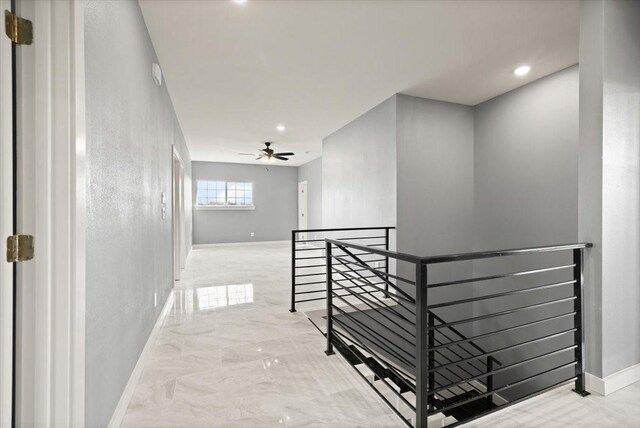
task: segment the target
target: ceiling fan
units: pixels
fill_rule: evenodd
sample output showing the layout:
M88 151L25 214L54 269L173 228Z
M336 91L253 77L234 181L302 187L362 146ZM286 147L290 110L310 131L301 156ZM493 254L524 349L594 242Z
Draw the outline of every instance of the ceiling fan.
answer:
M272 143L270 142L264 142L266 148L259 150L257 154L249 153L239 153L239 155L244 155L257 156L256 160L261 160L267 163L273 163L276 159L286 161L288 161L290 156L294 156L295 154L291 152L276 153L270 147Z

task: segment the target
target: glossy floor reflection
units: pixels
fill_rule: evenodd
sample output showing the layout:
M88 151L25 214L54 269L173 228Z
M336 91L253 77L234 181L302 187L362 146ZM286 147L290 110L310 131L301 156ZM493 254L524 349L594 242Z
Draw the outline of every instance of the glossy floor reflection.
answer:
M123 421L124 427L273 427L277 426L348 427L402 427L399 420L340 356L325 357L324 339L302 313L289 314L290 270L290 248L288 243L255 244L218 246L192 250L175 293L174 305L164 324ZM640 427L640 382L606 397L592 395L583 399L565 387L465 425L475 428L600 427Z
M166 319L123 422L124 427L259 427L282 426L352 427L363 426L393 427L400 426L397 418L339 356L327 357L324 353L324 339L302 313L289 313L290 273L290 248L287 242L209 247L192 251L175 294L174 306Z

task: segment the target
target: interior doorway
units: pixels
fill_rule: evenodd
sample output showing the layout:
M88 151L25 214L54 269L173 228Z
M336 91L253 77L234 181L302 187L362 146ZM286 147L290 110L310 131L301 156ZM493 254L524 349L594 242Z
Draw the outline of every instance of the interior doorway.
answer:
M303 181L298 183L298 229L303 230L308 228L307 197L308 199L308 185L307 181ZM300 239L306 239L305 234L299 234Z
M173 275L175 281L179 281L181 277L181 271L185 266L186 258L184 228L184 165L180 156L174 146L173 149L172 184L172 219L173 241Z

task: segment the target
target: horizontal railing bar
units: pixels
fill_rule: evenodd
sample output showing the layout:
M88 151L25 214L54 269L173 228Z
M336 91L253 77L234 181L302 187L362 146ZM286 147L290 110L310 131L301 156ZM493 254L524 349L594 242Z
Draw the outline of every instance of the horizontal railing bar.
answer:
M364 374L359 371L360 370L355 369L358 375L371 386L371 387L382 400L387 403L394 413L408 426L412 426L410 421L406 419L398 409L393 405L389 401L367 378ZM396 392L394 388L389 387L395 394L405 400L400 393ZM408 403L407 403L410 409L411 409L415 412L416 411L415 407ZM341 338L337 337L336 338L341 341L344 346L347 347L347 345Z
M497 374L510 369L516 367L544 358L556 355L567 351L572 350L578 347L578 345L572 345L567 347L523 360L500 368L489 372L482 373L479 375L467 378L458 383L448 385L437 388L432 391L429 391L428 395L431 395L440 392L441 390L448 389L454 386L458 385L485 377Z
M577 243L573 244L555 245L547 246L512 249L484 251L445 255L438 256L424 257L420 258L420 262L428 264L472 260L497 257L517 255L532 254L551 252L565 251L579 249L591 248L593 245L590 243Z
M322 259L326 259L326 256L316 256L312 257L307 257L295 258L295 260L305 260ZM358 256L373 256L378 254L372 253L359 253ZM377 262L384 261L387 259L377 259L373 260L364 260L367 262ZM333 256L336 257L338 256Z
M409 254L403 253L387 250L382 250L363 246L339 240L331 239L326 239L326 241L334 245L343 246L351 248L358 249L364 251L369 251L377 254L396 259L413 263L419 263L421 259L418 257Z
M362 237L356 237L340 238L338 239L345 240L357 240L378 239L382 239L387 237L383 235L383 236ZM326 237L321 239L305 240L296 240L293 242L297 243L316 242L325 242Z
M455 367L465 372L468 376L473 376L471 372L470 372L461 365ZM439 351L435 351L435 353L443 357L447 361L451 362L452 360L443 353ZM447 368L446 370L458 378L462 380L462 376L452 370ZM474 369L482 372L484 369L475 366L469 362L470 363L466 363ZM460 357L460 355L450 350L454 355ZM477 389L475 385L470 385L475 389ZM438 373L438 374L442 376L442 373ZM437 343L441 343L440 342L436 340Z
M428 373L434 372L452 365L456 365L461 363L478 359L493 355L509 350L515 349L534 343L541 342L545 340L553 339L560 336L577 331L577 328L573 328L538 338L519 343L514 345L511 345L488 352L476 356L470 357L447 364L428 369Z
M401 315L397 312L390 306L373 295L374 292L368 292L372 297L378 301L376 308L368 304L368 306L375 310L386 309L401 319L415 327L415 322ZM378 291L384 294L386 290L369 285L365 285L371 287ZM415 335L398 324L394 322L396 325L411 335L415 338ZM388 296L389 299L398 304L402 307L399 302ZM388 319L384 313L381 310L380 313L383 317ZM356 285L364 290L364 286ZM339 290L341 289L335 289L334 292ZM397 298L399 296L395 295L393 296ZM335 280L331 282L335 284ZM377 285L381 283L375 284Z
M356 334L363 338L370 341L374 343L381 348L382 348L383 352L386 352L398 359L402 361L410 367L415 368L415 365L405 358L398 354L394 351L387 348L377 340L367 336L367 334L362 332L363 331L358 331L351 326L346 325L340 318L335 318L334 316L333 321L341 325L345 330L347 332L352 335ZM405 350L404 353L408 354ZM338 309L337 307L334 308Z
M324 251L326 247L316 247L314 248L296 248L295 250L296 252L309 251ZM381 243L377 244L367 244L366 246L370 248L373 247L386 246L386 244L384 243Z
M404 380L407 381L407 386L411 387L411 392L415 392L415 374L407 372L401 367L396 367L394 362L387 361L385 356L381 356L364 344L356 341L352 338L348 337L342 333L336 331L335 333L339 334L343 338L343 342L348 341L354 346L362 349L369 354L374 358L387 364L387 368L394 372L398 377L405 378Z
M454 428L462 425L467 424L472 421L485 416L502 410L506 408L522 402L555 389L560 386L568 384L576 380L578 376L573 376L569 378L556 383L548 387L538 390L518 399L512 400L505 404L500 405L491 409L478 414L462 421L459 421L447 426L447 428Z
M300 269L315 268L324 267L322 268L326 267L326 264L318 264L316 265L306 265L302 266L296 265L296 268L295 266L296 271Z
M348 340L352 343L351 347L352 346L360 347L370 354L377 355L371 351L364 345L356 342L348 338L344 335L340 333L336 334L338 340L341 342L344 347L348 348L350 346L345 342ZM404 379L406 384L411 390L411 392L415 393L415 386L406 380L402 374L403 373L398 373L397 369L384 360L381 360L387 364L386 370L387 369L391 371L397 376ZM398 396L402 399L409 408L415 412L415 406L413 405L404 397L384 380L380 378L385 384L390 389ZM356 370L369 384L373 386L367 379L360 371L356 369ZM363 364L368 366L366 362L356 355L356 357ZM391 407L391 404L385 399L385 400ZM406 421L403 416L402 419ZM408 420L406 424L409 424ZM379 359L375 359L379 361Z
M465 338L468 337L464 335L458 330L453 327L449 326L448 329L461 338ZM482 353L487 352L477 344L472 341L468 344L478 351ZM443 319L433 312L431 311L428 313L440 323L446 323ZM497 364L501 365L503 364L494 358ZM468 349L466 352L473 355ZM441 330L440 333L444 335Z
M576 280L559 282L537 286L525 288L517 290L486 295L477 297L446 302L428 306L429 310L469 303L503 297L528 293L545 289L553 288L576 283Z
M301 303L315 301L322 300L326 300L326 296L322 296L324 297L313 298L301 300L296 300L296 303ZM370 294L374 292L372 291L373 292L358 293L361 294ZM296 295L300 294L302 293L296 293ZM321 291L326 292L326 290L323 290ZM345 295L343 296L347 296L349 295ZM321 292L319 291L318 291L316 292Z
M570 268L574 268L575 264L569 264L560 266L544 268L534 270L526 271L515 272L504 274L493 275L489 276L466 279L460 280L428 284L428 288L436 288L445 286L479 282L491 280L535 274Z
M293 276L297 278L303 277L316 276L322 275L326 275L326 271L321 272L308 274L297 275ZM323 267L325 267L324 265Z
M295 286L298 287L308 285L326 284L326 280L321 280L323 281L319 281L304 283L296 283Z
M380 325L389 331L394 335L399 337L407 343L411 345L415 345L415 340L411 340L399 334L390 327L382 323L374 318L365 311L361 311L356 307L341 296L340 296L335 293L332 293L336 296L350 307L356 310L356 313L361 313L371 319L376 323ZM391 322L395 325L399 327L413 338L415 339L415 335L400 326L389 318L385 316L385 318ZM368 306L373 308L372 306L368 305Z
M322 300L326 300L326 297L321 297L317 298L308 299L300 300L296 300L296 303L301 303L315 301Z
M502 329L491 332L478 335L468 338L466 338L451 342L441 347L453 346L462 343L484 339L488 337L518 329L527 327L562 318L576 315L576 311L564 314L550 317L535 321L529 322L512 327ZM440 349L440 347L435 347L433 348L427 348L434 350Z
M486 369L486 367L479 367L471 362L467 362L470 366L477 370L482 371ZM449 352L459 358L465 358L454 350L449 348L447 348ZM457 346L468 354L472 356L474 355L469 351L465 348L460 345ZM434 340L438 345L445 344L436 338L434 333ZM451 341L451 339L441 331L437 331L441 334L448 340ZM440 353L445 358L450 362L454 361L447 357L442 353L438 351L435 351ZM480 363L481 365L484 363Z
M379 271L379 269L383 269L387 266L382 266L374 268L365 264L357 263L359 262L350 261L343 256L333 256L331 257L342 261L348 264L352 264L359 267L362 267L367 270L377 272L383 276L398 280L410 285L415 285L415 282L395 275L386 273L386 271ZM385 259L380 259L382 260L378 260L372 261L366 260L364 261L368 263L378 261L376 262L385 261Z
M351 287L342 286L338 289L333 291L347 290L354 288L372 287L375 290L370 290L365 292L365 294L374 293L384 293L384 289L381 289L373 286L382 284L380 283L376 283L371 285L368 284L363 286L356 285ZM300 291L296 291L295 295L311 294L315 293L326 292L326 288L322 288L324 289L310 290Z
M432 327L427 327L431 330L438 329L455 325L463 324L476 321L493 318L499 316L506 315L517 312L546 306L553 304L571 301L577 299L576 295L571 297L558 299L537 304L528 305L491 314L484 315L442 324Z
M343 249L348 255L357 262L351 262L351 263L364 268L370 269L371 272L375 274L389 286L401 294L412 303L416 304L414 299L395 284L388 280L390 276L387 272L381 272L367 265L366 262L371 262L361 260L358 256L343 248ZM344 257L337 257L336 259L346 266L347 261L344 260Z
M383 227L364 227L342 228L335 228L313 229L304 229L292 230L292 233L319 232L325 232L346 231L350 231L373 230L388 230L386 229L392 230L397 228L394 226L385 226Z
M428 412L429 415L432 415L449 411L457 407L468 404L472 402L512 388L520 385L540 376L541 376L574 366L579 362L574 361L539 373L506 385L478 395L466 400L462 400L451 405L440 408L435 411Z

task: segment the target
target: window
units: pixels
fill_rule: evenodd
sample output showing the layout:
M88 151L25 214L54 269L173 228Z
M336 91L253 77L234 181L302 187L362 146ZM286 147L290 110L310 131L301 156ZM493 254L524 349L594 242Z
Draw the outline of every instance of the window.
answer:
M253 202L253 187L252 183L238 182L210 181L197 181L197 190L196 201L198 207L209 208L239 208L250 209L254 207Z

